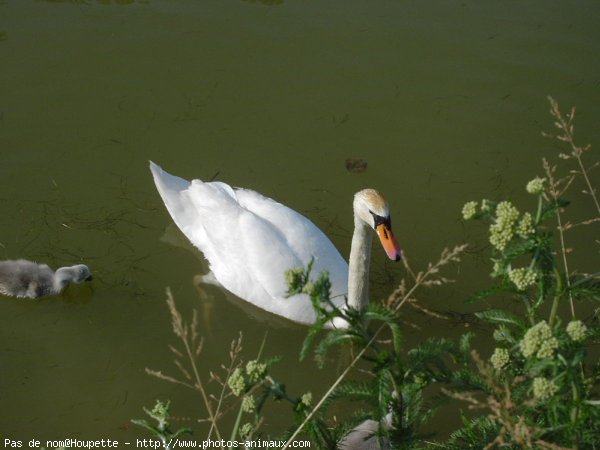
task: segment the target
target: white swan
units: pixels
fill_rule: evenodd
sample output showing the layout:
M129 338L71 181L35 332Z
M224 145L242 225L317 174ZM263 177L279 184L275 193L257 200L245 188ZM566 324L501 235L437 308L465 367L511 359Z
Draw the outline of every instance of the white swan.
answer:
M42 296L59 294L70 282L77 283L91 280L92 276L89 269L86 265L76 265L69 267L61 267L55 272L46 265L21 259L19 260L12 260L0 261L0 294L24 298L37 298Z
M354 230L349 266L328 238L309 220L297 212L252 190L234 188L221 182L188 181L169 174L151 161L150 166L157 189L175 223L193 244L202 251L209 262L213 277L225 288L239 297L263 309L297 322L308 324L315 323L315 314L309 299L305 294L288 297L284 273L291 268L306 267L314 257L313 276L327 270L332 286L332 299L340 308L345 306L344 294L348 296L348 306L361 309L368 301L368 277L372 237L371 230L375 229L390 260L399 260L402 252L391 230L388 204L377 191L370 189L359 191L354 198Z

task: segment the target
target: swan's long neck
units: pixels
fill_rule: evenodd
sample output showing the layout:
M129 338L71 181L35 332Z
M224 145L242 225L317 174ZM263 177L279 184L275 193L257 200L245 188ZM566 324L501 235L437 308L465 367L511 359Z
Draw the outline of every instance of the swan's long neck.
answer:
M348 291L348 305L359 310L365 307L369 301L369 294L368 290L369 280L369 271L372 241L372 230L365 222L355 215L354 219L355 225L351 246L349 262Z

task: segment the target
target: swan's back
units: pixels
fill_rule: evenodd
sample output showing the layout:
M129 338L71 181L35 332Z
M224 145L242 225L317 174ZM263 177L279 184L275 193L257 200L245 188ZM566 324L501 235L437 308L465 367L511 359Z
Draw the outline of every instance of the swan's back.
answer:
M187 181L169 174L151 162L151 168L157 188L173 220L192 243L204 253L217 280L229 291L261 308L298 322L309 323L314 322L314 312L306 295L302 295L286 298L285 272L289 269L306 266L314 256L313 276L317 276L321 271L329 271L333 295L339 305L343 303L343 296L347 291L348 265L328 238L309 220L297 212L269 198L250 190L233 188L220 182Z

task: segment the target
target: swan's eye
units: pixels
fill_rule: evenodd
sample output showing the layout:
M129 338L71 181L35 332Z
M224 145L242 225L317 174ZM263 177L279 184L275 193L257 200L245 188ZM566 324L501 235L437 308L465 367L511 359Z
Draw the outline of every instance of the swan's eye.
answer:
M374 228L377 228L379 225L383 224L387 226L387 228L391 228L391 219L389 216L385 217L379 215L370 210L369 211L373 217L374 221Z

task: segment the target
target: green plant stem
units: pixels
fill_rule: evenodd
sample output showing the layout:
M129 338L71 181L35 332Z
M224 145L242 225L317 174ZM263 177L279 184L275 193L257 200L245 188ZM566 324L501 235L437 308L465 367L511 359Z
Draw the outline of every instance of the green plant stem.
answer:
M209 431L209 437L212 433L212 429L216 426L216 419L220 416L221 412L221 408L225 397L225 391L226 383L222 387L218 400L217 406L215 412L214 411L215 422L211 422L211 427ZM227 375L226 379L229 379L234 369L235 360L233 358L227 371ZM237 428L235 427L231 434L237 433ZM240 410L241 412L241 405ZM261 349L262 351L262 346ZM237 421L236 424L237 426Z
M560 207L558 204L560 194L557 188L557 183L554 179L552 169L544 157L543 161L544 167L549 180L550 188L549 192L552 199L557 205L555 213L558 225L560 243L562 259L567 286L569 289L569 270L566 255L567 251L564 238L564 229L560 212ZM575 319L576 316L574 306L574 302L570 291L568 292L572 318Z
M552 328L555 320L558 309L558 307L562 293L562 279L560 274L556 268L554 268L556 283L555 293L550 314L549 319L549 324L550 328Z
M535 325L535 321L534 312L528 299L527 296L523 295L521 297L525 306L527 312L528 318L532 326Z
M560 295L555 295L554 299L553 300L552 306L549 319L549 325L551 329L553 326L557 311L560 298Z
M564 238L564 233L560 213L557 209L556 214L558 225L561 246L563 263L565 270L565 274L567 282L567 286L569 283L569 274L568 265L566 257L566 250ZM569 291L569 297L570 303L571 313L573 320L576 317L575 312L573 299L571 294Z
M538 197L538 203L535 221L535 225L538 226L540 222L543 208L543 195L540 194Z
M213 429L220 441L221 436L216 422L217 418L214 414L208 397L205 390L198 371L192 351L186 339L182 339L188 358L191 362L191 366L193 370L195 378L195 385L196 389L200 392L207 410L211 424L208 436L209 438L212 435Z
M572 387L573 397L573 401L575 405L571 411L571 421L572 425L576 430L576 424L578 419L579 413L578 403L579 401L579 395L577 387L574 381L571 382ZM576 441L573 445L573 450L578 450L578 444Z
M241 404L240 405L236 419L236 420L232 429L230 440L232 442L236 440L239 428L241 422L241 418L243 414L243 410Z

